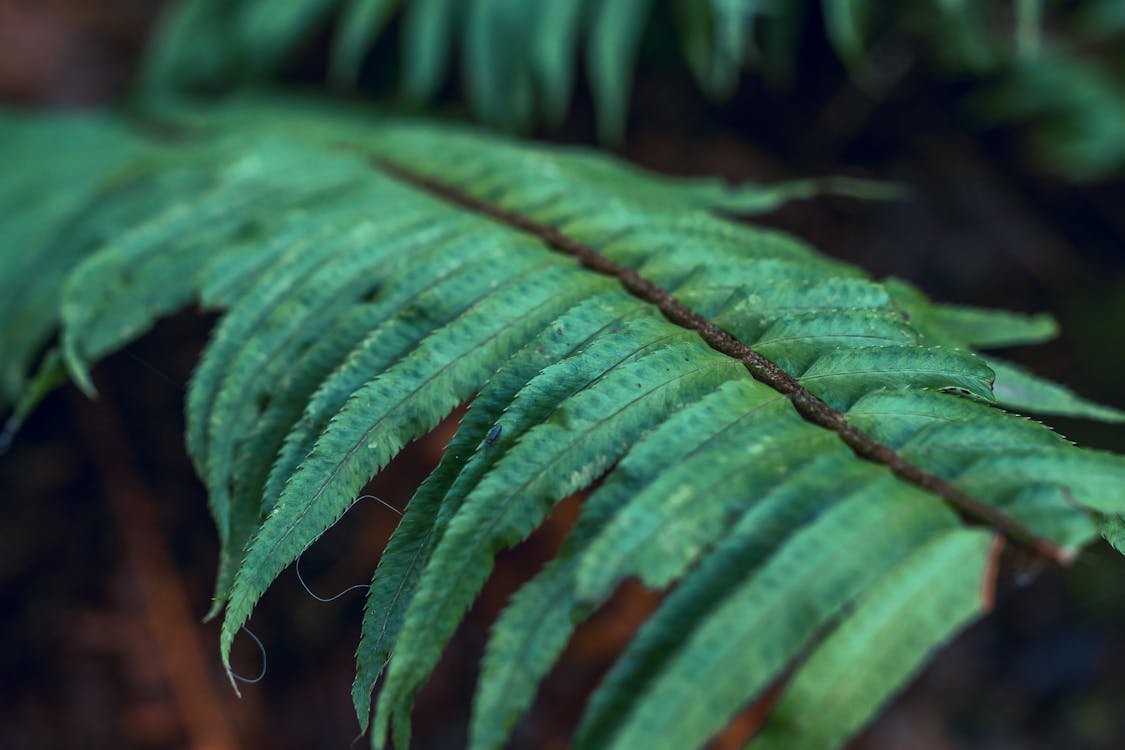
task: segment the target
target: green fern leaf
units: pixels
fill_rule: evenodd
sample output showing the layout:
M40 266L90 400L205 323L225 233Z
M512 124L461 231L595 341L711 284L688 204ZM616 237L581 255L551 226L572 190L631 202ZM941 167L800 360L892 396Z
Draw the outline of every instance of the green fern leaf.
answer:
M845 410L873 389L881 387L936 388L958 389L987 401L993 401L991 386L994 377L992 371L980 360L964 352L943 349L900 346L881 346L837 349L822 356L800 375L799 379L809 390L834 407Z
M454 51L461 52L460 74L469 108L483 120L511 130L526 130L533 116L553 125L562 121L573 99L576 50L585 45L585 69L595 101L598 132L611 143L622 134L631 80L640 48L666 55L665 38L678 34L686 63L705 94L716 101L732 97L744 71L756 69L768 82L793 85L799 54L811 34L821 34L850 71L853 81L877 98L902 72L896 57L880 53L887 48L908 48L933 69L977 84L964 109L998 124L1019 124L1031 129L1035 159L1073 180L1107 179L1119 174L1125 161L1125 142L1119 126L1125 110L1120 71L1086 53L1114 42L1112 12L1064 5L1045 12L1035 0L1017 2L1015 44L1008 24L997 24L988 4L959 2L900 4L850 0L821 0L820 4L771 0L645 0L524 2L501 0L293 0L280 9L267 0L182 0L168 5L143 71L143 91L159 99L174 91L216 91L280 76L295 59L303 59L318 31L335 27L328 74L338 83L353 84L365 54L386 36L386 30L401 27L402 89L409 103L432 103L443 92ZM1054 44L1039 48L1043 26L1055 32ZM398 11L401 24L389 23Z
M558 404L590 382L589 377L570 377L552 401L544 398L522 399L517 409L512 403L532 378L589 346L593 337L604 330L619 328L627 317L653 314L615 289L581 304L546 328L489 380L472 404L438 468L425 481L410 502L403 519L384 552L372 583L357 658L359 668L352 696L365 731L372 688L391 651L421 571L453 514L461 507L467 495L506 452L515 438L545 419ZM478 450L503 413L506 426L487 450Z
M1125 555L1125 519L1120 515L1114 515L1112 516L1107 516L1099 520L1099 532L1102 536L1114 549Z
M625 116L630 98L630 82L633 67L651 0L619 0L613 3L600 3L590 21L591 34L588 44L586 59L589 72L591 89L597 106L599 135L607 143L619 143L624 136Z
M461 256L464 262L457 271L435 281L433 287L408 304L400 314L373 328L337 369L321 383L309 401L301 418L289 432L268 477L263 498L268 511L282 494L285 483L293 474L329 423L344 405L348 398L376 374L388 368L416 349L429 336L451 324L466 311L479 310L497 290L511 294L509 287L522 281L536 268L534 257L522 257L507 265L498 267L499 247L485 243L485 235L471 231L451 244L449 250Z
M453 31L461 21L463 3L458 0L415 0L406 5L403 33L404 66L403 89L406 97L418 103L433 99L443 82L448 64Z
M122 198L141 178L126 174L116 175L122 162L149 156L154 149L133 139L121 125L105 117L65 117L46 121L0 110L0 157L6 166L6 180L0 183L0 200L9 210L0 228L0 351L5 352L0 371L0 408L18 401L37 351L46 343L57 323L61 289L67 272L122 227L168 199L161 180L147 182L154 201L139 211ZM50 148L56 159L22 159L23 154L43 153ZM71 226L65 242L56 241L58 226ZM38 280L34 285L25 281L32 275Z
M748 394L742 392L733 410L738 419L723 430L699 442L675 466L664 469L646 486L640 487L584 552L575 577L580 598L596 601L604 599L624 578L635 574L649 587L660 588L674 581L722 533L745 506L791 472L798 470L808 459L787 457L796 444L811 442L810 447L822 447L818 442L827 437L808 430L806 424L792 418L792 410L783 398L755 388ZM701 471L712 474L714 482L699 482L696 478Z
M363 57L387 23L393 10L400 4L400 0L347 0L332 48L332 73L335 80L339 83L351 84L357 79Z
M409 608L376 715L374 736L379 738L393 710L405 702L433 667L452 628L484 582L496 552L521 540L541 522L553 504L594 481L633 440L667 413L731 377L744 377L745 370L692 341L677 336L648 354L610 369L583 391L567 399L549 419L524 436L466 499L433 552ZM585 357L583 362L557 364L564 376L577 367L579 377L588 377L585 370L599 360ZM555 376L551 367L542 374L548 387ZM452 587L438 583L448 576L461 585Z
M186 305L195 295L198 271L204 260L227 248L234 236L255 231L255 223L324 198L354 178L354 167L344 160L325 160L298 185L284 190L285 179L273 170L304 161L308 157L279 141L267 141L227 166L215 185L194 200L180 202L112 241L110 246L87 260L71 273L63 290L63 355L76 381L92 391L86 365L147 329L156 318ZM222 158L226 149L220 148L215 158Z
M533 81L526 44L526 29L532 27L537 13L536 4L515 0L477 0L467 5L462 65L467 93L476 115L483 122L498 126L506 126L518 132L526 131L530 125L534 102Z
M926 338L936 344L988 349L1038 343L1051 339L1058 334L1058 324L1048 315L1026 315L1009 311L985 309L958 305L934 304L918 289L899 279L890 279L883 283L898 308L907 313L913 326L923 332Z
M558 2L539 4L529 45L530 63L535 82L540 90L544 117L548 125L556 126L562 122L570 105L577 65L577 40L582 28L583 17L588 5L588 0L563 0Z
M224 317L193 378L188 397L188 445L200 473L207 477L214 449L209 447L209 439L236 432L222 423L213 424L211 416L217 413L227 420L228 409L218 409L220 398L241 395L253 405L260 393L242 393L247 381L284 345L291 330L301 331L306 318L320 319L331 312L320 308L344 295L345 303L357 303L356 298L369 292L372 285L369 267L352 268L358 263L377 263L385 259L382 253L365 244L373 233L355 229L341 233L340 226L364 228L361 209L353 206L342 212L327 212L295 217L292 228L281 229L276 241L266 244L272 257L263 268L256 269L262 280L242 290L238 301ZM392 233L411 221L420 222L420 216L407 214L407 220L388 228ZM346 290L348 282L361 286L349 297ZM253 348L244 345L255 331ZM366 198L384 197L373 191ZM362 277L354 272L367 271Z
M479 279L481 293L495 278L496 252L483 252L473 260L462 250L474 235L470 232L461 234L457 241L436 242L432 232L414 231L405 245L402 241L387 242L384 247L416 261L411 269L392 275L382 285L374 303L352 308L343 319L328 317L328 333L291 359L283 353L276 358L285 368L275 377L267 377L268 404L264 410L252 409L245 413L249 421L227 432L250 435L238 445L233 476L232 531L226 546L215 597L224 601L245 544L264 513L272 509L281 493L281 485L311 448L330 417L362 382L363 374L386 366L436 328L464 309L445 305L447 312L439 316L445 298L459 298L468 278ZM380 361L357 355L345 366L348 356L362 348L378 354ZM201 373L212 348L220 342L221 328L200 366ZM394 270L396 263L384 257L384 272ZM411 308L426 311L424 315L409 315ZM346 376L351 385L339 385Z
M218 83L235 69L238 45L235 16L237 5L219 0L182 0L167 7L157 26L153 41L147 48L141 83L150 94L176 88L191 88L205 83L210 84Z
M262 290L255 289L226 316L193 379L188 400L189 444L201 475L205 477L216 516L232 515L230 508L239 437L249 434L262 417L263 403L272 402L279 383L287 378L300 351L312 345L335 327L335 321L376 290L380 279L377 271L392 271L396 264L388 256L456 232L460 227L455 223L440 230L408 232L411 223L419 224L419 215L401 212L402 223L393 223L377 232L363 225L361 214L329 215L321 229L310 229L306 238L278 258L276 267ZM261 484L243 493L244 504L235 510L243 522L236 534L230 521L223 539L227 559L236 559L259 518ZM389 304L364 321L377 324L401 308L421 285L404 285L388 299ZM347 221L362 229L342 234L334 230ZM397 236L373 248L384 230ZM253 331L254 347L242 346ZM268 467L272 453L258 459Z
M1034 413L1091 419L1116 423L1125 422L1125 411L1094 403L1079 396L1069 389L1033 374L1020 367L994 357L984 359L996 374L995 393L998 400L1004 405Z
M660 672L715 604L725 598L743 579L747 571L753 570L773 555L792 533L822 513L827 503L823 490L825 477L832 476L835 482L835 496L842 500L866 487L873 479L868 467L854 462L843 445L829 445L806 471L787 479L771 492L757 500L687 578L671 591L615 664L590 702L578 731L578 739L591 747L606 744L619 718L629 713L646 685Z
M280 571L293 561L349 507L360 489L406 442L430 430L459 403L470 397L481 380L511 354L525 331L591 291L598 280L579 274L556 259L546 258L534 272L494 294L470 312L428 338L374 382L354 392L291 478L249 549L232 588L220 644L225 664L234 635L248 618L253 605Z
M833 504L805 528L796 532L760 570L738 585L701 620L662 669L643 690L632 710L615 718L607 736L597 738L580 728L576 744L580 747L633 747L678 748L698 746L719 729L794 658L810 639L880 572L907 555L912 548L955 526L955 517L920 493L890 481L876 479L854 496ZM591 714L598 717L596 698Z
M814 651L785 690L766 727L748 744L748 750L823 748L839 746L862 726L863 722L915 671L937 646L990 605L982 601L982 589L992 538L982 531L958 529L946 533L920 547L888 574L871 586L849 615Z
M240 54L237 61L244 74L254 77L264 76L280 67L287 53L308 39L311 30L324 23L338 0L291 0L281 5L257 2L241 3L235 12L235 34L241 50L254 50L253 55Z
M1070 500L1084 507L1106 513L1125 513L1125 457L1088 450L1075 450L1063 447L1043 450L1005 452L980 458L956 477L958 484L975 491L998 502L1025 487L1033 472L1040 482L1050 482L1065 488Z
M850 347L901 346L918 343L918 335L897 313L877 310L840 310L829 316L816 312L797 312L775 320L756 339L753 348L791 372L804 372L821 357L831 351Z
M734 203L761 207L793 192L651 176L588 151L523 145L455 128L336 113L330 108L256 102L215 112L169 109L158 116L178 138L169 149L161 131L129 133L99 120L73 121L78 142L116 144L102 158L51 167L49 138L36 139L26 122L1 120L50 166L19 176L50 197L57 181L74 187L0 231L51 263L42 288L19 291L25 258L0 269L0 287L20 293L0 301L0 332L7 337L28 319L36 322L5 375L6 397L23 413L58 377L58 355L48 354L29 389L30 366L58 320L62 355L75 378L87 380L89 365L181 305L199 302L225 313L188 388L188 447L207 489L223 547L215 610L226 604L221 657L274 579L346 511L365 484L403 448L464 402L472 401L439 466L419 488L379 562L366 604L352 700L366 729L374 684L387 671L375 710L374 744L408 742L412 701L489 575L495 554L530 535L564 496L596 486L558 558L516 595L490 638L469 732L473 748L501 747L575 628L630 577L670 592L596 692L577 735L580 747L697 747L789 670L797 675L761 742L839 743L856 730L936 645L977 612L987 541L994 535L1066 561L1125 513L1125 458L1078 448L1045 426L995 406L1033 399L1040 410L1118 420L1121 414L974 352L974 347L1036 341L1054 332L1049 319L936 305L904 282L874 280L788 236L721 218ZM437 21L437 4L411 4L413 23ZM31 206L6 180L0 186L4 205ZM845 685L842 666L859 651L861 675ZM820 720L795 728L787 717L815 709ZM916 628L887 635L887 621L909 619ZM918 602L927 586L941 584L937 602ZM500 14L499 0L472 12ZM275 40L293 30L279 17Z
M1048 315L1025 315L998 310L987 310L965 306L935 305L931 309L935 324L954 338L977 348L987 349L1026 344L1036 344L1052 339L1058 334L1058 323Z

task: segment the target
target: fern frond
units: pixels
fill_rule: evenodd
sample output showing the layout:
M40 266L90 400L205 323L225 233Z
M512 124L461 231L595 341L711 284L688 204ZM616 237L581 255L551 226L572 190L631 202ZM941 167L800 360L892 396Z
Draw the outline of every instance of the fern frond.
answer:
M8 212L0 226L0 350L4 353L0 374L0 404L12 404L22 393L37 353L45 345L59 319L59 294L66 274L72 267L118 231L168 199L161 180L148 181L152 203L138 201L133 190L147 178L121 170L122 165L151 155L155 145L134 139L122 124L106 117L62 117L50 120L0 110L0 158L6 166L5 180L0 181L0 199ZM65 242L53 241L55 233L68 221L72 226ZM54 153L55 159L23 159L24 154ZM38 282L29 285L25 280L34 275Z
M515 265L514 277L455 321L430 335L408 354L381 373L372 371L368 376L381 375L352 393L291 477L248 550L232 589L223 628L222 646L224 654L264 589L346 510L365 483L409 441L433 429L453 408L473 395L480 385L522 342L520 336L590 291L599 279L583 278L554 259L544 258L527 269Z
M1026 123L1031 129L1035 157L1059 174L1078 180L1111 178L1125 165L1125 142L1119 126L1125 106L1119 69L1087 59L1108 46L1107 60L1120 51L1112 13L1081 5L1031 13L1017 0L918 3L905 6L861 0L821 0L817 14L813 2L763 2L759 0L553 0L544 3L515 0L292 0L280 9L266 0L183 0L169 4L143 74L144 87L158 96L170 90L216 90L236 81L251 85L279 72L323 31L332 30L330 77L340 86L354 86L369 53L397 16L401 18L401 81L405 99L418 105L435 100L450 77L454 58L468 107L481 122L523 132L536 122L558 124L570 109L580 59L594 99L598 133L605 142L619 142L624 131L632 79L643 40L678 33L686 62L704 93L715 99L729 99L747 69L776 80L790 78L809 26L822 22L812 33L822 34L859 84L873 96L883 95L877 50L896 43L959 80L967 76L979 83L969 100L970 110L994 123ZM995 21L1011 14L1019 19L1014 33ZM1051 44L1037 43L1047 27ZM651 30L670 19L675 28Z
M620 0L619 2L596 4L589 20L590 36L586 62L589 71L590 85L599 112L599 134L606 142L617 143L622 139L631 86L632 71L645 21L652 0Z
M1013 408L1040 414L1055 415L1085 418L1117 423L1125 422L1125 411L1094 403L1079 396L1069 389L1039 377L1018 366L995 357L986 357L985 360L996 376L994 391L1000 402Z
M366 604L352 700L366 728L374 684L386 672L374 715L373 743L408 741L411 703L490 573L495 555L528 536L564 497L596 485L560 555L515 596L490 638L470 729L473 748L499 748L578 625L628 577L672 590L598 690L577 735L582 747L697 747L786 672L797 674L761 742L839 743L856 730L940 642L983 608L979 593L991 574L984 561L993 534L1059 560L1069 559L1125 510L1123 458L1080 449L1038 422L1003 411L994 404L1041 397L1043 410L1113 419L1121 415L975 354L971 347L1037 340L1055 329L1046 319L936 305L901 281L878 282L784 234L721 218L730 205L769 206L787 191L660 178L581 150L524 146L451 127L257 103L210 113L189 108L155 116L160 128L132 133L97 118L68 126L122 146L80 173L49 167L41 182L74 182L76 193L15 226L29 253L53 261L44 289L7 300L0 323L5 336L27 318L40 321L35 344L25 343L9 387L20 386L55 320L61 320L61 353L74 378L89 384L88 367L177 307L196 301L225 311L188 389L188 449L206 485L223 549L215 612L225 608L221 658L274 579L350 508L361 488L411 440L428 432L461 403L472 401L439 466L418 489L381 558ZM25 265L0 266L0 287L16 290ZM863 676L843 686L840 666L859 652ZM58 364L49 354L33 391L42 392ZM887 622L906 617L918 627L887 636ZM794 727L786 717L816 709L819 721ZM21 190L4 186L2 199L18 206ZM43 140L35 153L50 163L52 143ZM936 602L918 602L939 581Z
M936 327L948 332L956 340L962 341L976 348L986 349L1040 343L1054 338L1058 332L1058 324L1048 315L1027 316L1003 311L948 305L934 305L932 311Z
M628 525L617 522L626 511L625 504L640 491L649 491L657 477L657 467L677 464L696 454L692 442L681 438L687 432L705 443L715 439L746 415L737 410L756 396L763 401L750 408L750 413L779 401L776 394L757 392L747 380L730 380L689 408L681 410L637 442L610 478L586 501L579 520L560 553L542 573L522 588L496 624L484 658L475 705L470 747L501 747L518 715L530 704L535 688L562 651L575 626L596 609L596 602L588 596L579 597L576 577L580 563L592 559L588 549L596 537L604 539L620 526L625 533L632 531Z
M418 103L429 101L435 97L448 73L447 68L451 56L450 52L456 29L462 22L462 9L465 3L454 0L417 0L405 6L403 24L403 89L407 98ZM355 70L347 71L355 76Z
M203 153L208 163L223 165L213 182L202 189L180 186L177 195L193 197L162 207L155 215L111 239L106 250L91 257L71 273L62 291L63 353L78 382L92 391L85 365L145 331L154 319L185 306L194 296L201 267L234 245L233 240L257 233L262 226L298 207L313 208L327 195L343 190L355 173L350 161L329 158L301 167L307 156L286 147L283 142L266 139L253 149L240 149L239 155L226 162L231 144L223 144L212 154ZM287 175L277 169L302 169L306 178L286 190Z
M618 327L626 319L638 316L652 318L653 312L614 290L579 305L558 320L558 324L544 336L529 343L490 379L472 403L438 467L419 488L382 556L371 586L357 658L359 667L353 695L362 725L366 729L372 689L401 627L403 614L424 566L453 513L459 510L467 495L506 452L516 437L546 418L555 404L545 399L525 400L518 411L505 412L531 378L588 347L595 335ZM479 450L501 415L505 415L507 426L487 450ZM588 378L574 377L559 398L572 395L590 382ZM550 333L561 327L566 336Z

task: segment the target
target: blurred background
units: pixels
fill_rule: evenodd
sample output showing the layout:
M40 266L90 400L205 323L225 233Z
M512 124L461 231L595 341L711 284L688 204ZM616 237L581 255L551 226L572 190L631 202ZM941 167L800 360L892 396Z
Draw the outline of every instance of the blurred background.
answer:
M394 9L346 45L338 30L359 2L186 2L178 17L158 23L162 4L143 0L0 0L0 102L65 108L113 105L144 94L154 79L208 95L269 82L382 102L393 109L470 119L538 138L610 147L634 162L672 174L719 174L735 182L843 174L895 181L910 189L906 201L881 203L826 196L790 205L761 221L807 238L827 254L860 264L875 275L905 277L939 300L1052 313L1064 331L1053 343L1003 354L1100 402L1125 408L1125 84L1125 2L755 2L638 2L621 39L636 39L623 96L599 70L597 54L575 60L568 90L545 95L522 78L506 88L471 68L482 49L469 30L445 74L419 84L408 10ZM217 625L198 623L208 606L218 547L204 497L183 448L183 391L213 320L190 310L175 317L97 369L102 398L90 403L68 387L37 410L0 464L6 509L0 557L0 744L6 748L347 748L359 732L348 698L362 604L360 592L326 605L307 596L290 570L267 595L252 623L269 657L266 678L235 700L217 663ZM1065 570L1039 570L1013 558L1004 572L996 613L958 637L852 746L858 749L1125 748L1125 560L1099 547ZM457 749L463 741L476 667L490 623L511 591L555 552L578 505L564 502L544 529L507 554L417 705L416 747ZM518 748L562 748L590 689L657 597L628 585L578 635L515 736ZM322 597L366 580L397 518L370 502L358 506L304 557L305 580ZM386 468L370 489L400 507L436 461L456 424L456 415ZM1077 443L1125 453L1125 429L1062 419L1049 423ZM496 37L492 55L536 51L539 35ZM714 745L738 748L757 721L751 709ZM243 674L257 674L262 658L250 640L236 644L235 661Z

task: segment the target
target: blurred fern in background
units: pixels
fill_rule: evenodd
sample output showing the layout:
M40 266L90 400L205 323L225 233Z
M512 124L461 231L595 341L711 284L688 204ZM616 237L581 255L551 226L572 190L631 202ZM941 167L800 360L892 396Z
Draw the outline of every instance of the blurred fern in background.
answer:
M848 69L855 84L871 99L883 97L908 68L922 67L969 86L964 116L983 125L1019 125L1028 128L1032 155L1052 171L1074 180L1097 180L1119 175L1125 165L1125 12L1117 0L1066 3L1043 0L929 0L904 4L865 0L573 0L295 0L281 4L258 0L190 0L172 5L149 56L145 84L150 91L186 90L207 91L275 79L290 61L324 32L332 36L328 77L340 88L355 88L366 65L398 76L401 99L416 106L436 101L458 72L460 89L475 118L496 127L524 133L536 125L556 128L569 111L581 70L594 100L600 139L613 145L624 137L635 65L670 52L649 40L677 36L681 55L704 94L725 101L736 95L742 75L759 74L776 86L801 86L798 61L809 34L823 34ZM401 60L371 55L376 43L395 33Z

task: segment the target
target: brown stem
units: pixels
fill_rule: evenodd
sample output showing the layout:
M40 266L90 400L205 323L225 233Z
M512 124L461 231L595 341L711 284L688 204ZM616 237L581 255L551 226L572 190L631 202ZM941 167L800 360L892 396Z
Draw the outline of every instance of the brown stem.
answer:
M126 562L137 583L148 628L158 647L159 658L193 747L202 750L233 750L239 746L235 731L224 709L212 677L204 666L210 662L201 641L187 593L168 550L154 511L157 502L139 475L124 429L114 411L106 405L107 395L103 389L100 403L76 395L75 403L79 426L94 462L105 497L109 500L123 541Z

